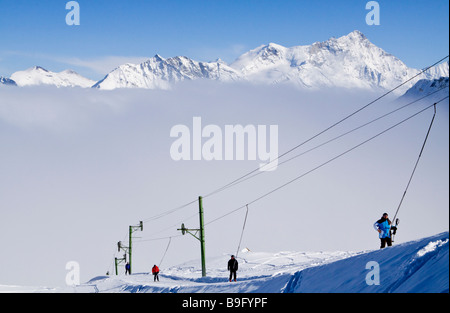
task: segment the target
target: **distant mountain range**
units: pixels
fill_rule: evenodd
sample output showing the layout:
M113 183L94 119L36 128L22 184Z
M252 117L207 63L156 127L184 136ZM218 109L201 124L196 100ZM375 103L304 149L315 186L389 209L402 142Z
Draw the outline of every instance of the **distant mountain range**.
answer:
M140 64L125 64L118 67L97 82L84 77L71 70L55 73L37 66L26 70L14 73L10 78L0 78L0 83L19 86L44 85L51 85L59 87L90 87L105 90L125 88L168 89L179 81L203 79L230 82L242 81L261 84L271 84L290 83L303 88L313 88L336 87L374 89L391 89L421 71L407 67L402 61L373 44L360 31L354 31L347 35L339 38L332 38L323 42L317 42L310 45L287 48L273 43L263 45L244 54L231 64L218 60L211 62L199 62L183 56L179 56L166 59L157 55ZM449 62L447 61L431 68L419 78L431 81L449 76ZM413 86L415 82L411 82L398 91L403 93Z

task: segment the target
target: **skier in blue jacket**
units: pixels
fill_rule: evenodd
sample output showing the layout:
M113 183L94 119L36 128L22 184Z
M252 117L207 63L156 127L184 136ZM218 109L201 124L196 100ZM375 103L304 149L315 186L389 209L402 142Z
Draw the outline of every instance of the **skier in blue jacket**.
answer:
M374 227L377 232L378 230L380 241L381 239L381 244L380 249L385 248L386 244L389 246L392 246L391 232L391 228L393 231L396 227L390 225L392 224L388 217L388 213L384 213L381 219L380 219L374 223Z

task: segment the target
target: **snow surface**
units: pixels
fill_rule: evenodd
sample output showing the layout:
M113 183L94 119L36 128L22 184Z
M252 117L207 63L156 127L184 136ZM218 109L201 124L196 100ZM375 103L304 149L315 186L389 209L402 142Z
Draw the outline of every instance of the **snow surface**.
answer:
M373 293L449 293L449 231L434 236L378 250L357 252L293 252L267 253L247 251L243 250L238 257L239 263L238 282L228 282L228 273L226 267L229 253L207 260L207 277L202 278L199 259L166 269L162 268L159 282L154 282L152 273L137 273L132 275L98 276L83 284L77 286L53 289L11 286L0 286L0 292L48 292L111 293ZM368 285L365 276L371 276L371 268L366 265L374 261L379 263L380 285Z

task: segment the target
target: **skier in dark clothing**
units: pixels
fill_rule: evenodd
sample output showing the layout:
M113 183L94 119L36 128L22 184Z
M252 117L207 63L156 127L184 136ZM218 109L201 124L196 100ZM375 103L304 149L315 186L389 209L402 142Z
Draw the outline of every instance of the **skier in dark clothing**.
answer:
M126 269L125 274L125 275L130 274L131 276L131 268L129 263L127 262L125 266L125 271Z
M228 262L228 270L230 271L230 275L229 279L230 283L232 280L233 275L234 277L234 281L236 281L236 273L238 269L238 262L235 258L233 254Z
M381 244L380 249L386 248L385 247L387 243L388 246L392 246L391 230L396 231L396 226L391 226L392 222L389 220L388 215L387 213L384 213L381 219L380 219L374 223L374 227L376 231L378 231Z

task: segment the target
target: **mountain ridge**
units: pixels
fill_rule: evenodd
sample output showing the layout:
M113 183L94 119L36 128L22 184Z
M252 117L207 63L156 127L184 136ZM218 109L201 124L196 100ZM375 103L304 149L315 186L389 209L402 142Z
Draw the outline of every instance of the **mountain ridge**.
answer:
M334 87L388 90L419 73L418 69L410 68L398 58L375 45L360 31L356 30L338 38L332 37L325 41L302 46L286 47L273 43L262 45L243 54L230 64L226 63L219 59L211 62L196 61L185 56L165 58L158 54L139 64L125 63L115 68L102 79L96 82L83 77L72 70L55 73L37 66L27 70L14 73L11 78L18 86L41 85L53 85L59 87L90 87L103 90L111 90L123 88L169 89L175 84L182 81L203 79L225 82L246 82L271 85L283 83L289 83L302 88L315 89ZM449 76L449 61L431 67L419 78L431 80ZM395 92L402 94L415 85L413 80Z

